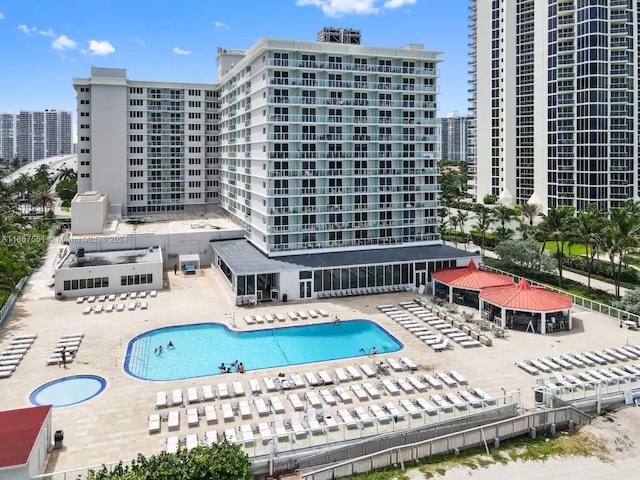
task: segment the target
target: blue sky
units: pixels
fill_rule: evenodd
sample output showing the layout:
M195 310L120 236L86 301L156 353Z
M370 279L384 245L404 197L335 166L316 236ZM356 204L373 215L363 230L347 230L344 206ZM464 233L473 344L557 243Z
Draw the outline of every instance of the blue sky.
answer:
M350 27L362 30L362 43L366 45L397 47L410 43L424 44L426 49L444 52L440 66L440 114L444 115L453 110L467 112L467 46L468 2L464 0L156 0L115 0L104 2L92 2L85 0L0 0L0 52L3 66L0 75L0 111L12 112L27 109L63 108L74 111L77 106L71 78L90 76L90 66L125 68L130 79L196 82L216 82L216 47L246 49L261 37L315 41L317 32L324 26Z

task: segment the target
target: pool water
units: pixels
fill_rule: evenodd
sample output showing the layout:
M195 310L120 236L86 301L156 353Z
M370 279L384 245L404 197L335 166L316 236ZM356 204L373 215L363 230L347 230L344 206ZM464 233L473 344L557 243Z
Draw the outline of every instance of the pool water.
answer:
M301 364L361 356L375 347L378 353L389 353L397 351L404 346L385 330L375 323L367 320L347 321L259 330L248 332L232 332L224 325L212 323L168 327L145 332L130 341L124 366L126 372L135 377L147 380L165 381L220 374L219 366L222 362L228 365L236 360L243 363L246 370L251 370ZM161 345L162 353L153 353ZM171 341L175 348L166 348Z
M102 377L91 375L78 375L57 379L47 383L37 388L30 396L31 403L36 406L51 405L56 408L69 406L84 402L91 399L101 393L106 388L106 380Z

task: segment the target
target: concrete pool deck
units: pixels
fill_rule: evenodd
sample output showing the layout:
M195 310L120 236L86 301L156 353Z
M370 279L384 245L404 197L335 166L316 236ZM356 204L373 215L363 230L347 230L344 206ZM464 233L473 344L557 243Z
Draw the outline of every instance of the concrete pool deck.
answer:
M99 395L86 403L53 410L53 430L64 430L65 449L52 453L48 471L60 471L132 458L139 453L150 454L164 450L167 436L197 433L202 437L206 431L234 428L237 433L239 425L270 421L270 417L258 418L253 407L254 417L243 421L238 417L226 426L218 409L219 424L208 426L203 418L198 428L188 428L185 409L181 409L180 429L169 433L163 421L161 434L148 434L148 415L154 412L156 392L181 388L186 401L187 387L226 382L229 387L233 381L242 380L251 404L254 397L249 394L248 380L262 377L325 370L335 379L334 368L372 362L368 357L262 370L167 382L152 382L134 379L122 370L129 339L146 331L159 327L210 321L229 324L226 314L235 312L235 329L244 330L301 324L288 319L283 323L246 326L242 316L322 308L330 314L330 318L310 319L306 323L327 322L336 314L342 319L362 318L375 321L404 344L404 349L388 356L397 359L402 356L410 357L420 367L419 374L456 370L466 377L471 386L481 388L492 396L501 396L503 391L519 391L523 408L534 408L532 388L538 379L516 367L513 362L534 358L620 346L626 343L640 344L640 332L621 329L614 319L592 313L574 310L574 330L544 336L514 331L505 339L494 339L494 346L465 349L458 347L438 354L376 308L379 304L396 304L413 299L415 293L395 293L304 302L265 304L249 309L235 307L226 293L225 279L210 269L205 269L195 276L174 275L172 271L166 274L167 287L154 298L147 298L148 310L142 310L82 315L85 304L79 305L74 300L56 301L49 286L51 269L43 268L32 276L13 312L0 331L0 349L5 348L13 335L37 333L38 337L11 378L0 380L0 405L5 409L28 407L30 394L40 385L63 376L83 374L98 374L107 380L107 388ZM75 361L66 369L44 365L61 335L83 331L85 336ZM391 401L398 402L399 397L386 396L379 400L365 402L364 406ZM289 416L293 409L283 393L279 395ZM338 408L353 408L351 404L333 406L334 417ZM376 360L383 360L387 355L377 355ZM429 397L430 392L415 396ZM219 408L219 401L209 403Z

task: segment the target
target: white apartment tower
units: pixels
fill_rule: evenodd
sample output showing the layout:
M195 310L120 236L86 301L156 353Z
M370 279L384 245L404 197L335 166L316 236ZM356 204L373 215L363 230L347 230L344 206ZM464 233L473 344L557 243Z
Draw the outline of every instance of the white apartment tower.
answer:
M469 117L462 115L458 112L451 112L448 116L440 119L441 135L441 154L443 159L459 161L467 161L468 137L468 123Z
M401 48L383 48L357 45L352 35L335 35L335 39L348 38L346 42L311 42L262 39L246 51L219 50L221 205L246 227L251 243L270 256L338 250L374 249L395 246L416 246L440 243L437 228L438 184L436 162L440 159L436 96L438 53L426 50L419 44Z
M91 68L91 78L74 78L74 87L77 93L78 119L78 172L79 192L98 191L108 193L114 213L132 217L161 213L206 211L207 205L218 204L219 178L217 154L218 100L214 84L203 84L137 81L127 79L125 69Z
M72 153L72 129L71 112L60 110L46 110L42 111L22 111L18 114L0 114L0 158L10 159L16 157L23 162L30 162L57 155L67 155Z
M545 211L558 206L572 206L581 210L592 204L603 210L619 207L627 198L638 198L638 15L640 2L633 0L472 0L470 8L470 71L472 127L470 134L469 156L472 192L480 202L485 195L495 195L504 203L539 203Z

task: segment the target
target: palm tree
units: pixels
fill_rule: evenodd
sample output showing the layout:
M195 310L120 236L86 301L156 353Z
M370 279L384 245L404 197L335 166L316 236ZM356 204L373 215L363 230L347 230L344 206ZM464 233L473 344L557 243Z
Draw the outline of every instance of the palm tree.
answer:
M48 187L44 187L34 192L31 201L34 206L42 208L43 218L45 215L47 210L51 209L55 202L55 198L53 194L49 191Z
M49 165L43 164L37 168L35 173L33 176L39 183L43 183L49 186L50 184L50 180Z
M493 215L494 221L499 222L502 229L506 228L506 224L512 219L515 214L514 210L508 206L502 204L497 206L497 207L493 209Z
M590 294L591 286L591 279L594 261L598 251L598 247L600 243L602 233L605 226L604 217L601 211L600 212L594 204L590 204L587 210L578 213L575 226L574 239L577 243L582 243L585 247L585 255L587 259L588 295Z
M476 211L476 222L472 227L479 232L481 236L481 254L484 258L485 248L486 235L491 225L492 217L491 211L487 208L483 206L479 206Z
M77 174L75 170L72 168L66 167L61 169L58 175L58 180L76 180L77 178Z
M521 206L520 213L522 217L523 221L527 222L529 226L534 227L534 220L539 217L542 217L542 212L540 206L536 204L526 203Z
M502 226L497 228L495 232L496 236L496 238L500 241L504 241L512 239L514 235L514 231L511 228L503 227Z
M457 216L452 216L449 220L450 223L453 230L454 236L453 234L454 239L454 243L457 248L457 228L459 225L459 220Z
M563 268L564 260L565 256L564 251L564 246L573 236L575 222L574 209L571 207L561 207L550 210L548 215L544 220L542 224L543 228L542 231L548 235L544 238L551 238L556 244L556 258L558 267L559 279L559 287L562 288Z
M620 275L622 268L624 257L632 251L638 244L638 233L640 230L640 213L625 208L621 208L612 211L610 215L610 225L615 231L615 241L618 251L618 261L617 268L614 268L615 272L615 292L616 296L620 297Z
M460 229L460 231L464 239L465 247L465 251L467 246L467 241L465 231L465 225L467 221L469 218L469 212L464 210L458 210L457 215L458 225Z

